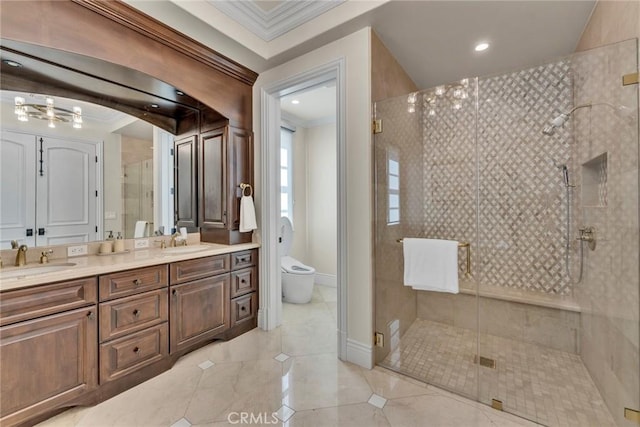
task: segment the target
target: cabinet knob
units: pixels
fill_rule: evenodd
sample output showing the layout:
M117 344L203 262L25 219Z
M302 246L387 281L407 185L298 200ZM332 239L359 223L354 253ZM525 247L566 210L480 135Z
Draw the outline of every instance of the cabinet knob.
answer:
M142 284L142 280L140 279L136 279L132 281L135 286L140 286Z
M95 317L93 311L90 311L87 313L87 317L91 320L93 320Z
M246 311L246 307L245 306L241 306L240 309L242 311Z
M135 346L137 347L134 347L133 352L138 355L140 355L140 351L139 347Z
M246 281L245 279L241 279L240 281L243 285L244 283L245 285Z
M140 311L138 309L134 309L133 313L134 317L138 318L140 314Z
M172 292L172 294L174 297L177 296L177 292L178 294L177 290L174 289Z

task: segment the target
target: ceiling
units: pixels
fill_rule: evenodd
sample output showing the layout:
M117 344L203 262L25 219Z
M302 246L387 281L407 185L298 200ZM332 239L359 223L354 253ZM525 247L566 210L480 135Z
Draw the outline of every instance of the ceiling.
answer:
M124 0L135 7L259 73L367 26L371 27L418 86L424 89L465 77L482 76L516 70L552 60L573 52L595 4L595 0L472 1L336 0L323 1L187 0L154 1ZM473 49L478 41L488 41L491 45L487 51L478 54Z
M328 84L313 88L312 89L294 93L280 98L281 110L283 119L293 125L307 128L336 122L336 88L334 84Z

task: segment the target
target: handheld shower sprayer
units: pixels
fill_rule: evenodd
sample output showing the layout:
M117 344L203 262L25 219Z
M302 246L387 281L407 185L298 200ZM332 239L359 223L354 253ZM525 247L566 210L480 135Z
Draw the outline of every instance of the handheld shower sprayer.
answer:
M564 186L568 188L573 187L570 183L569 178L569 172L568 168L566 164L556 164L556 167L560 170L561 170L563 178Z

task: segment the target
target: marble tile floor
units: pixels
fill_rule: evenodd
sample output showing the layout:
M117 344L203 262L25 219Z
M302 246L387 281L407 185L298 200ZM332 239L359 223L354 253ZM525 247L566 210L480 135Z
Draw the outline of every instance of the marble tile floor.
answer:
M504 410L548 426L615 426L615 423L590 376L578 355L551 349L511 339L480 333L479 345L476 332L471 330L417 318L401 339L398 347L385 358L382 365L420 380L458 392L470 397L480 395L480 401L490 404L492 398L502 401ZM477 352L496 361L496 369L474 364L474 356Z
M424 426L505 427L532 426L536 424L379 367L369 370L338 360L336 350L335 290L316 286L312 303L304 305L283 304L283 326L272 331L253 330L231 341L212 343L181 358L171 370L93 407L72 408L40 424L44 427L94 426L156 426L169 427L254 425L273 426L334 426L357 427L391 426L395 427Z

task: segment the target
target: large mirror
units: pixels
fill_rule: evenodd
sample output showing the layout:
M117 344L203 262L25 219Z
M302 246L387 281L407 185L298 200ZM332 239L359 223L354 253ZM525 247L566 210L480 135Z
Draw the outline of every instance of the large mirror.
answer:
M0 198L0 225L3 248L8 248L11 239L21 241L30 246L42 246L99 240L120 235L125 238L136 238L170 233L173 219L173 163L171 155L173 135L144 121L113 109L77 100L30 93L0 90L2 130L0 141ZM74 117L66 117L72 111L80 112ZM51 118L47 114L47 108L53 112Z
M33 247L104 240L111 234L131 238L171 233L174 218L173 195L173 159L172 154L174 135L196 128L202 113L215 118L216 114L179 90L138 72L73 54L62 54L38 47L3 42L1 51L2 67L0 99L2 103L2 141L0 147L0 244L2 249L9 248L12 239Z

